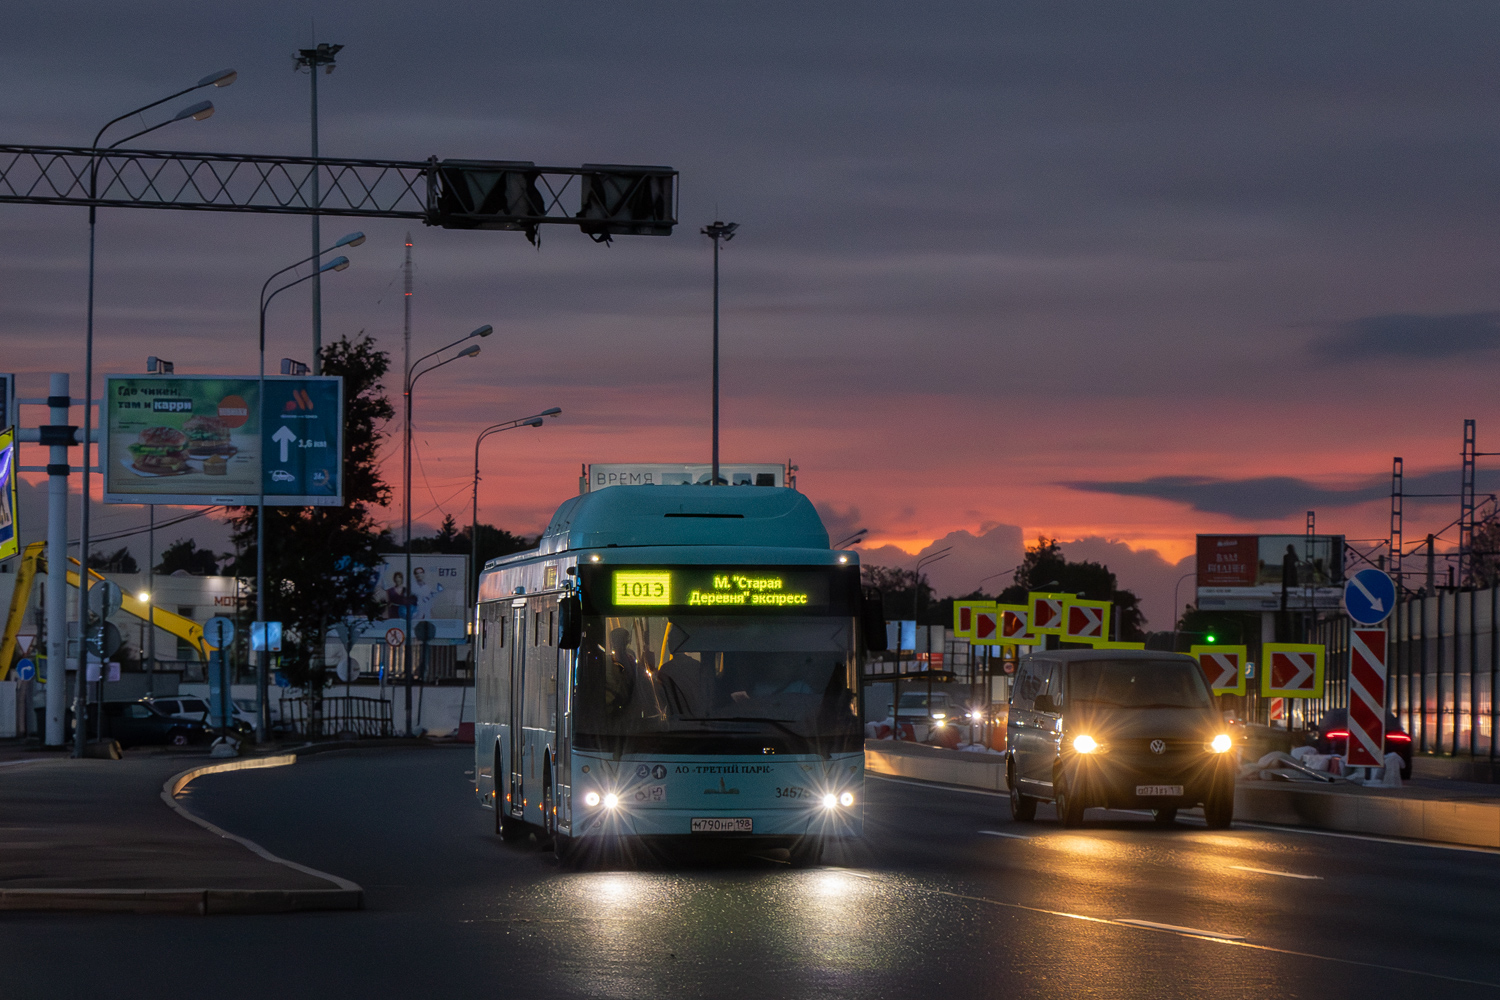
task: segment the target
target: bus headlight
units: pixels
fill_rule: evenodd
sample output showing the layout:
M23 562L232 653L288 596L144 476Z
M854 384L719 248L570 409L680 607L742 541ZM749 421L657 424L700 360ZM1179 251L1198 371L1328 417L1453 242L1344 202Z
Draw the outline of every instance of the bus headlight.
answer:
M614 810L619 804L619 799L617 795L613 793L608 793L603 798L603 804L606 809Z
M1232 741L1230 736L1226 734L1220 734L1215 736L1211 742L1211 748L1215 753L1222 754L1228 752L1232 746Z
M839 795L839 804L847 808L854 804L854 795L850 791L845 791Z
M601 801L601 795L596 791L589 791L584 796L584 801L585 805L591 808L598 807Z
M1098 748L1098 743L1090 736L1085 733L1076 737L1073 741L1072 745L1075 752L1082 754L1089 754L1095 752Z
M834 809L838 803L837 797L832 793L826 793L822 799L822 803L825 809Z

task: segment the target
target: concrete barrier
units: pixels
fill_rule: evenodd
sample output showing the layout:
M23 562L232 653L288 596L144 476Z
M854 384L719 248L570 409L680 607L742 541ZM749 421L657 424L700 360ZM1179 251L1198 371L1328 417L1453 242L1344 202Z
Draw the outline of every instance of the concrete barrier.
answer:
M1366 789L1350 785L1311 787L1301 783L1242 781L1236 785L1235 819L1249 822L1324 829L1334 831L1500 849L1500 799L1445 796L1427 789ZM866 769L871 773L931 783L1005 793L1004 756L942 749L917 744L888 741L866 741Z

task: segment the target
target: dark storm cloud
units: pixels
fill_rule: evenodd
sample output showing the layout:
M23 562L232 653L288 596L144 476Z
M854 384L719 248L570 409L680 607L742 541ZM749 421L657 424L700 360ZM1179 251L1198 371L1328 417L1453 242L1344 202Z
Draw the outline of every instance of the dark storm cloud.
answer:
M1393 358L1413 360L1432 360L1487 351L1500 347L1500 312L1480 312L1465 314L1435 315L1396 314L1366 317L1343 324L1331 334L1312 343L1311 347L1315 356L1330 362L1346 362L1352 358Z
M1391 479L1373 477L1361 484L1340 488L1327 487L1298 478L1285 476L1238 479L1180 476L1165 476L1136 481L1075 481L1059 484L1075 490L1132 497L1146 497L1176 502L1203 513L1220 514L1248 521L1273 520L1289 517L1306 511L1343 508L1390 497ZM1456 507L1460 475L1457 471L1405 476L1403 490L1408 503L1450 504ZM1500 473L1480 473L1476 479L1481 494L1500 488ZM1420 494L1448 494L1444 496L1416 496Z

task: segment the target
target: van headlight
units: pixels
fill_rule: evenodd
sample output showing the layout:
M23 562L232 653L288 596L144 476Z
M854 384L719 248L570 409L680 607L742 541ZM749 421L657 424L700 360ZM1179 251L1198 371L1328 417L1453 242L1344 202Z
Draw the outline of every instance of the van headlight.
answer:
M1075 752L1082 754L1089 754L1095 752L1099 746L1097 742L1090 736L1086 734L1082 734L1074 738L1072 745Z
M1210 746L1213 752L1220 754L1228 752L1232 746L1232 740L1230 736L1226 734L1220 734L1215 736L1211 742Z

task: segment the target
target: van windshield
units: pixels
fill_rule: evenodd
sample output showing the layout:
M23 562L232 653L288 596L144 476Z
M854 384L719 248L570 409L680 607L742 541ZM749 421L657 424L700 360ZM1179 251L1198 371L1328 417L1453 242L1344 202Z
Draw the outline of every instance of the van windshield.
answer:
M1212 704L1200 671L1194 664L1176 660L1090 660L1069 664L1069 695L1073 702L1125 708L1209 708Z

